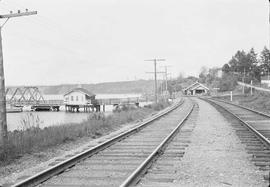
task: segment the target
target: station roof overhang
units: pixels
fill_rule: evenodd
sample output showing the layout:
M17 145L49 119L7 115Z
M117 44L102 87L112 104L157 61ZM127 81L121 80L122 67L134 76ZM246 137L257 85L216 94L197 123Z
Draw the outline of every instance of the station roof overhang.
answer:
M202 84L198 82L195 82L195 83L191 85L184 89L184 91L191 90L197 90L195 89L205 90L209 91L209 88L208 88Z

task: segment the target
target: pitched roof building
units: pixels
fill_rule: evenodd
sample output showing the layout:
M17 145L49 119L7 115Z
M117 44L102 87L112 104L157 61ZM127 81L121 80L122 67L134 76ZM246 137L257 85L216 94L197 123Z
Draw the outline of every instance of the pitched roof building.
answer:
M184 94L187 95L204 95L209 93L209 88L208 88L202 84L198 82L196 82L191 85L184 89L183 90Z
M64 95L66 105L85 105L92 104L95 99L95 97L96 95L87 90L83 88L75 88L65 94Z

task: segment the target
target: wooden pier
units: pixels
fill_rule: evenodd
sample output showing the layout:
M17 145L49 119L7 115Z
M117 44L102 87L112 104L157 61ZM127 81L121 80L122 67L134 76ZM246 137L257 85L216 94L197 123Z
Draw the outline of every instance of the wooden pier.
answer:
M6 103L12 108L17 108L30 107L34 111L60 111L60 106L64 106L66 112L81 112L79 111L88 112L99 112L101 111L105 112L106 105L111 105L115 107L123 105L134 105L139 106L139 103L142 102L149 101L145 98L138 97L120 98L115 98L97 99L94 97L95 95L85 91L87 96L86 95L87 100L83 103L72 103L66 102L66 99L50 100L45 100L42 94L37 87L21 87L14 89L7 89L5 94L11 96L6 98ZM84 91L82 88L78 88L74 91ZM78 97L74 96L74 100Z
M116 107L122 105L134 105L139 106L140 101L141 102L145 102L147 100L142 100L141 98L137 97L131 97L129 98L117 98L99 99L95 99L95 100L92 104L86 105L73 105L65 104L65 111L68 112L79 112L81 108L82 110L83 108L83 112L98 112L102 111L105 112L105 106L107 105L111 105Z
M139 97L130 97L128 98L116 98L100 99L96 99L100 106L101 105L114 105L129 104L135 104L146 101L147 100L143 100Z
M93 104L85 105L69 105L65 104L64 100L45 100L37 102L35 101L17 101L7 102L8 104L13 106L16 107L20 107L31 106L31 109L35 111L60 111L60 106L65 106L65 111L70 112L79 112L81 108L82 110L83 108L83 112L98 112L102 111L105 112L105 106L108 105L116 106L123 105L136 105L138 106L140 102L144 102L147 100L142 100L142 99L138 97L135 97L131 98L116 98L100 99L96 99L94 103Z
M33 111L60 111L60 105L61 107L64 103L63 100L45 100L37 102L35 101L14 101L12 102L8 101L7 103L12 106L17 108L21 108L26 106L30 106Z
M68 112L81 112L79 111L81 107L82 109L83 107L83 112L98 112L100 111L100 107L92 105L65 105L65 111Z

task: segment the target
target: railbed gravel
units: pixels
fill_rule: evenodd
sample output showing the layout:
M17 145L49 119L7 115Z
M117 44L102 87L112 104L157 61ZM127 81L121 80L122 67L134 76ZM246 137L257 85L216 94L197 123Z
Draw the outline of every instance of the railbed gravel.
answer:
M145 117L145 119L136 121L122 125L117 129L96 139L92 139L91 137L85 137L78 140L74 142L70 142L66 144L62 144L47 150L46 152L41 152L33 154L26 155L9 165L0 168L0 186L8 186L25 178L33 175L46 169L62 160L64 160L74 155L99 144L132 128L139 125L148 118L155 114L160 112L154 112Z
M178 166L178 179L173 183L166 186L246 186L268 186L268 182L263 179L265 173L259 170L250 160L250 155L245 150L244 146L236 135L229 122L213 106L206 102L196 98L195 100L198 104L200 109L198 116L197 123L192 135L190 144L186 151L182 160Z

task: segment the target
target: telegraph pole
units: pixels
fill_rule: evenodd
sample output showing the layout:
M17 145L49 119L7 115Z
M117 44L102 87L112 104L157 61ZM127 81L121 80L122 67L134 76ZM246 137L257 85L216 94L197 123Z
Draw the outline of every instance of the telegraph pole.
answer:
M6 19L4 23L0 26L0 148L3 148L4 152L6 147L8 138L7 133L7 129L6 110L6 100L5 87L4 68L3 59L2 40L2 30L4 26L10 18L25 16L29 16L32 15L37 14L37 11L28 11L28 9L26 9L25 12L21 12L19 9L17 13L13 13L11 10L10 14L0 15L0 19Z
M165 61L165 59L150 59L148 60L144 60L147 61L153 61L154 63L154 74L155 84L154 82L155 86L155 103L157 103L158 99L158 98L157 94L158 96L157 89L157 71L156 66L158 61Z
M244 69L244 74L242 78L242 82L244 83L242 91L243 94L245 94L245 66Z
M161 71L158 71L154 72L145 72L151 74L156 74L157 77L157 74L162 74L166 73ZM162 88L163 86L161 84L161 91L162 93ZM157 91L157 96L158 94L158 89ZM155 87L157 88L158 86ZM157 83L155 84L157 85ZM164 79L163 80L164 82ZM156 82L157 82L157 81L156 80Z
M269 1L269 51L270 49L270 0Z
M170 66L163 66L165 69L164 73L165 75L165 87L166 93L168 90L168 75L169 75L168 71L168 67L172 67Z
M4 70L3 64L3 60L2 43L2 34L1 36L2 27L0 27L0 148L4 148L7 142L7 129L6 112L6 106L5 89Z

